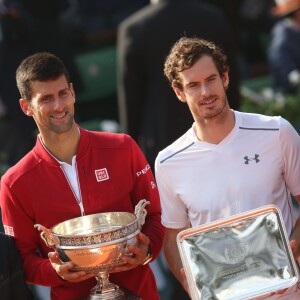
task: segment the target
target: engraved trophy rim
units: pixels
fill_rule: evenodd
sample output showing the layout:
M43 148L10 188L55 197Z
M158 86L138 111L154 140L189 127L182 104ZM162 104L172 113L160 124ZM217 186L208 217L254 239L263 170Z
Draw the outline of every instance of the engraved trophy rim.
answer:
M86 234L87 233L71 234L65 234L59 233L54 229L58 229L58 227L66 225L66 224L80 220L88 219L96 217L100 217L106 215L118 215L116 214L122 215L126 215L132 217L131 221L125 224L122 224L122 227L127 227L136 222L137 221L137 217L132 213L126 212L121 212L116 212L98 213L86 215L69 219L59 223L51 227L50 229L53 234L58 237L64 237L66 238L71 237L73 238L74 236L78 237L95 236L93 235L104 234L120 230L120 227L116 228L112 228L104 231L99 232L94 232Z
M91 290L90 299L96 300L113 299L123 299L124 291L108 280L108 271L126 263L120 258L125 255L132 256L132 253L128 249L128 245L134 245L137 241L137 235L141 230L146 218L147 212L145 206L151 203L145 199L141 199L135 207L134 213L118 211L116 212L103 212L72 218L56 224L49 229L40 224L35 224L34 227L41 231L40 235L47 246L54 249L59 255L59 259L63 262L73 261L74 265L72 270L77 271L83 271L95 273L97 281L97 285Z
M51 227L50 231L56 241L56 247L60 249L73 249L85 247L90 247L103 246L116 243L136 235L139 231L139 226L137 217L133 213L125 212L111 212L107 213L97 213L74 218L61 222ZM93 220L97 220L98 224L92 224ZM84 231L79 228L84 226ZM108 222L107 219L111 219Z

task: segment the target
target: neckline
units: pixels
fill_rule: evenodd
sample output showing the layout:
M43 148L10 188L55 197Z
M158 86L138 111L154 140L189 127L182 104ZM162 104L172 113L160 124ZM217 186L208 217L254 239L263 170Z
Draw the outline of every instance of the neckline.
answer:
M194 127L195 127L195 123L194 122L190 130L190 136L192 141L201 145L205 145L206 147L215 148L220 148L228 144L236 134L240 125L240 115L238 111L232 110L234 114L235 118L235 122L234 126L227 136L220 142L221 143L215 144L199 140L196 135Z

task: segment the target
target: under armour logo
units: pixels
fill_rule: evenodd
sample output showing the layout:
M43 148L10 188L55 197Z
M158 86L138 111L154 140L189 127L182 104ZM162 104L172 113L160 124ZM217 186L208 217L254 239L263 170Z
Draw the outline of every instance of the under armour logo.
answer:
M255 154L255 156L251 158L250 158L247 156L244 157L245 161L245 164L249 164L250 161L255 161L257 163L261 160L257 159L259 158L259 155L257 154Z

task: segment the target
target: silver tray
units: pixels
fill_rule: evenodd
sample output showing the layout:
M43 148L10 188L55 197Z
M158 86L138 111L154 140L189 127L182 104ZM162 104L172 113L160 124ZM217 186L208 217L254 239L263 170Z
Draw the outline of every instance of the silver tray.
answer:
M289 245L289 241L280 211L276 206L270 205L200 226L184 230L177 235L177 244L187 278L190 294L193 300L221 300L258 299L270 298L271 293L284 289L292 289L298 282L298 269Z

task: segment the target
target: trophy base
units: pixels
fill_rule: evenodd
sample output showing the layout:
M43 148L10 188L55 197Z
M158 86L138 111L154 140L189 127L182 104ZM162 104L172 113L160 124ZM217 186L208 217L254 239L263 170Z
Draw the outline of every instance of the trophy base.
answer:
M143 299L132 292L128 290L121 288L123 289L119 289L114 292L107 293L103 294L92 294L85 300L141 300Z

